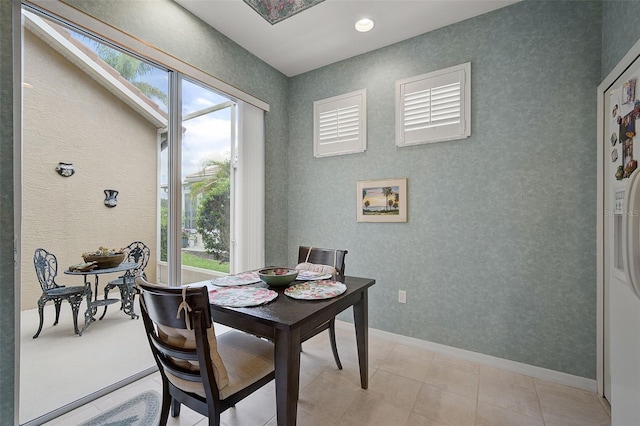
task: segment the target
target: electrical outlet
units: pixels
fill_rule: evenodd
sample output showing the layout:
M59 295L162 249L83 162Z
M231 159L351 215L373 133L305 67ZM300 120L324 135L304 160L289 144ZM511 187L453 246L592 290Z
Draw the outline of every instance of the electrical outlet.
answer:
M406 299L406 291L402 290L399 290L398 295L398 302L401 303L406 304L407 300Z

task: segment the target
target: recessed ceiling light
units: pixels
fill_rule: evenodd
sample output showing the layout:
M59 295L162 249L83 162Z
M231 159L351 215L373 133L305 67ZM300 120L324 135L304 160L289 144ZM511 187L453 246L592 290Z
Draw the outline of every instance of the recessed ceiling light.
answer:
M371 30L374 26L374 22L368 18L364 18L358 21L357 21L355 25L355 29L360 32L367 32Z

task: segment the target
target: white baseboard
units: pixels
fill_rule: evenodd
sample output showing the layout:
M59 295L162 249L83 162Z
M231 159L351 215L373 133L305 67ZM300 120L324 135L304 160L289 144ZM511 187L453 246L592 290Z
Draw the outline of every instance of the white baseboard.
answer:
M479 364L493 367L559 384L573 387L594 393L597 393L597 384L596 380L590 379L553 370L535 366L453 347L392 333L376 329L369 328L369 336L376 337L405 345L424 349L436 353ZM336 320L336 328L353 330L353 324L346 321Z

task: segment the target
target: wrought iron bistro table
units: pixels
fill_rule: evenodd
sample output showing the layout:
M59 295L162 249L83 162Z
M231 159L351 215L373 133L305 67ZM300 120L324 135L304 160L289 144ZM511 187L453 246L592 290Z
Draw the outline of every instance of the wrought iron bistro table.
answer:
M300 353L302 338L313 330L349 307L353 306L354 323L356 335L361 387L368 389L368 288L375 284L375 279L352 277L347 276L341 280L347 287L346 292L334 298L318 300L301 300L290 298L284 294L284 287L269 287L278 293L278 298L261 306L237 308L211 305L211 309L213 321L243 331L268 338L274 342L274 349L277 420L279 426L292 426L296 424L299 389Z
M133 269L137 267L137 263L133 262L124 262L112 268L96 269L85 271L73 271L65 270L64 273L70 275L82 275L87 292L87 308L84 315L84 325L78 333L80 337L92 321L95 321L95 316L99 307L116 303L121 301L121 299L110 298L98 299L98 293L99 275L113 273L124 272ZM131 308L132 301L129 297L125 297L122 301L124 310ZM95 274L94 285L94 295L92 299L91 283L86 276Z

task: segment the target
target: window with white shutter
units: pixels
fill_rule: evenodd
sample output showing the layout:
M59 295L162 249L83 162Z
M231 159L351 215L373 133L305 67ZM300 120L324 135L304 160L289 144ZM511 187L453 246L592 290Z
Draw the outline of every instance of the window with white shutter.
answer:
M366 151L366 92L365 89L314 102L314 157L320 157L347 154Z
M471 118L470 103L470 77L471 63L466 63L457 66L405 79L396 81L396 146L401 147L411 145L461 139L467 138L470 134L470 122Z

